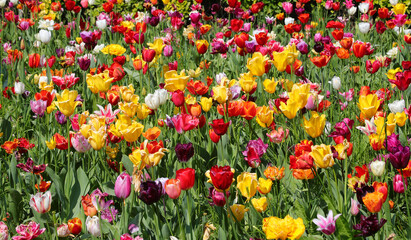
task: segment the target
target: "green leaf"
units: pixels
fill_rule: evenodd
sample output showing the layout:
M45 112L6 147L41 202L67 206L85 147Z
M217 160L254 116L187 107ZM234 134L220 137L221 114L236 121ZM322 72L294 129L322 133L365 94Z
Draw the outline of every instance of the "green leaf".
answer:
M132 163L127 155L123 155L121 161L126 170L129 175L132 175L133 173L134 167L133 163Z
M9 139L11 135L12 130L12 126L10 122L9 120L8 122L8 120L4 118L0 120L1 132L3 133L3 137L1 137L5 140L9 140Z
M66 203L67 205L67 199L65 195L63 190L63 186L61 180L59 176L55 174L55 172L49 167L45 169L47 170L46 171L52 181L54 187L56 191L63 208L64 210Z
M8 204L9 202L8 210L11 215L13 220L16 224L20 222L20 220L19 218L21 213L22 207L22 197L20 192L15 189L8 189L8 197L9 195Z
M223 230L220 226L218 233L218 239L221 240L226 240L227 239L226 234L224 230L224 228Z
M353 232L351 229L351 227L346 219L342 214L337 220L336 223L336 232L334 233L338 240L339 239L353 239ZM326 202L328 206L328 208L332 210L335 216L337 213L336 209L330 198L325 194L323 194L323 198Z

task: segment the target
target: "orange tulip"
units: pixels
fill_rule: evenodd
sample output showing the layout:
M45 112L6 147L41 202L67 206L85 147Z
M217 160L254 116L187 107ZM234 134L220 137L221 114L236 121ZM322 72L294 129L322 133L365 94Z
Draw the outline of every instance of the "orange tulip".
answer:
M254 102L248 101L249 102L244 102L243 110L241 116L247 120L251 120L252 119L256 116L257 112L257 106Z
M366 45L365 43L357 42L356 41L353 45L353 50L354 54L357 58L361 58L365 55Z
M372 185L376 192L379 192L383 194L384 195L383 198L383 202L385 202L387 198L388 194L388 187L387 183L373 182L373 185Z
M309 59L313 62L314 66L315 65L320 68L326 66L330 60L331 58L332 57L327 55L323 55L321 56L317 56Z
M315 176L314 171L313 173L312 169L292 169L293 173L292 173L294 178L298 180L306 180L313 179Z
M155 127L147 129L147 131L142 134L146 139L152 141L150 140L154 140L158 138L161 133L161 131L158 127Z
M385 195L380 192L376 191L372 193L367 193L362 199L364 203L364 204L368 210L369 211L372 213L376 213L380 211L384 202L383 200L384 196Z
M351 48L353 41L353 39L351 38L344 38L339 41L339 42L342 47L347 50L349 50Z
M338 58L343 59L348 59L350 56L349 51L347 49L343 48L339 48L337 51L337 54Z

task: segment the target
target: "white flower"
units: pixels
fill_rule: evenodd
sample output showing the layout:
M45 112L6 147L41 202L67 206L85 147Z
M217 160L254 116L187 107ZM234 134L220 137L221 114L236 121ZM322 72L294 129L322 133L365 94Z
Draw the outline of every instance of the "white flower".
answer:
M329 135L332 129L332 126L330 122L326 121L325 127L324 130L325 135Z
M378 177L382 176L384 172L385 166L385 161L373 161L370 165L371 170L374 175Z
M95 237L99 237L101 234L99 222L99 218L97 216L93 216L93 217L88 216L86 220L86 224L87 230L89 233Z
M38 85L39 83L39 88L41 88L43 82L46 84L48 84L48 80L47 76L42 76L39 78Z
M145 103L149 108L153 110L157 109L160 105L165 104L168 99L168 95L169 97L167 90L163 89L159 89L155 91L154 94L148 94L145 98Z
M104 19L100 20L98 20L96 21L96 25L98 29L103 30L107 27L107 21Z
M291 17L287 17L286 19L285 17L284 24L286 25L291 24L289 23L293 24L295 20L293 20L295 19Z
M93 53L97 54L98 53L106 46L103 44L99 44L101 45L96 45L93 50Z
M398 0L389 0L389 1L392 6L396 6L394 5L398 4Z
M144 21L146 17L146 13L142 12L138 12L138 15L136 19L135 19L137 24L137 22L143 22Z
M227 78L226 74L222 72L223 73L218 73L216 76L216 81L219 85L220 84L222 80Z
M334 76L331 81L331 83L333 87L335 90L339 90L341 87L341 80L338 76Z
M356 128L368 136L372 134L375 134L377 130L376 125L374 123L374 118L373 116L369 122L369 120L365 120L365 126L357 126Z
M395 47L391 49L387 52L387 56L391 58L392 59L396 58L398 54L398 49L399 48Z
M51 32L47 30L41 29L37 35L37 37L36 38L43 43L49 43L51 39Z
M0 0L0 8L3 8L6 4L6 0Z
M53 20L48 20L49 19L45 20L39 20L38 24L39 22L38 28L47 30L52 31L53 31L54 27L54 23L55 24Z
M388 106L391 112L395 114L396 113L400 113L404 111L405 105L405 101L403 100L397 100L393 102L388 104Z
M14 87L15 93L19 95L23 94L25 91L25 86L23 82L15 82Z
M361 22L357 24L359 25L358 26L361 33L365 34L369 32L370 28L370 23L366 22Z
M155 91L155 95L156 93L159 99L160 105L162 105L166 103L169 98L169 94L167 90L163 89L159 89Z
M348 14L351 16L355 14L357 10L357 7L350 7L352 8L348 9Z
M91 5L95 5L96 4L96 0L88 0L88 4Z
M48 191L44 193L45 194L41 193L40 192L34 195L31 195L30 201L29 203L32 208L37 212L42 214L47 212L49 211L51 207L51 203L52 199L50 191Z
M363 2L359 4L358 7L359 11L364 14L368 12L369 8L369 4L367 2Z

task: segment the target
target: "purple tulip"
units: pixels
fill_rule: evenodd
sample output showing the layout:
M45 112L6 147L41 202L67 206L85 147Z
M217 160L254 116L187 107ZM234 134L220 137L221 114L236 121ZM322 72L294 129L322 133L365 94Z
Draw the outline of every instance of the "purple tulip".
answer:
M67 119L66 116L59 111L58 110L55 114L55 118L57 122L61 125L63 125L67 123Z
M41 99L36 101L31 100L30 103L31 110L36 114L36 117L43 117L45 112L47 108L47 102Z
M201 19L201 14L199 12L195 11L191 13L190 14L189 16L193 25L197 25Z
M65 55L65 49L63 48L57 48L56 51L56 53L59 58Z
M348 118L344 118L343 121L336 123L335 127L335 131L331 132L329 136L330 137L337 137L342 136L347 139L350 140L351 134L350 130L352 129L354 122L354 121Z
M141 200L148 205L150 205L160 200L160 199L162 195L162 186L160 182L148 181L144 181L146 182L142 182L140 188L140 193L138 197Z
M175 150L177 157L180 162L186 162L190 160L193 157L194 153L194 148L192 143L183 144L179 143L178 143L175 148Z
M321 42L317 42L314 46L314 50L318 53L322 52L324 48L324 46Z
M158 25L160 20L159 17L155 16L151 17L150 16L148 23L152 26L154 27Z
M166 45L164 49L163 53L165 57L169 57L172 56L173 52L173 47L172 49L171 45Z
M356 237L360 236L365 237L371 236L378 232L381 227L388 221L382 218L380 221L375 213L369 216L370 217L361 216L361 221L360 223L353 226L353 229L361 231L361 233L356 235Z
M246 51L249 53L254 53L255 51L256 46L258 45L256 41L254 40L250 41L246 41L245 43Z
M116 181L115 183L114 190L115 194L118 198L125 199L130 195L131 189L131 184L132 180L130 176L125 171L118 176Z
M398 150L394 153L390 152L389 157L390 161L394 168L398 169L402 169L406 168L410 159L410 154L411 156L410 149L408 146L404 147L401 145L399 145L396 150Z
M89 69L91 62L91 60L87 57L89 56L85 55L84 56L77 58L78 63L81 70L86 71Z
M399 140L399 135L398 135L394 133L387 137L387 138L384 142L384 147L386 148L388 152L393 153L393 152L397 152L397 147L401 145L401 142Z
M296 45L297 49L302 53L300 54L308 54L309 50L308 48L308 44L306 43L302 40Z
M212 52L211 54L221 53L224 54L228 51L228 47L227 46L224 42L220 41L216 41L211 44L212 46Z
M314 36L314 41L316 42L320 42L322 40L322 36L321 33L316 33Z
M305 10L304 8L297 8L296 7L295 12L297 15L301 15Z

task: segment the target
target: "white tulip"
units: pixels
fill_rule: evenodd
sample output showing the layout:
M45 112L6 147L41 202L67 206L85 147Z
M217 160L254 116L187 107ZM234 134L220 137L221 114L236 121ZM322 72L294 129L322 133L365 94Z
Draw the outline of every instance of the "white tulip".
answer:
M405 101L403 100L397 100L393 102L388 104L388 106L391 112L395 114L396 113L400 113L404 111L405 105Z
M88 4L91 5L95 5L96 4L96 0L88 0Z
M86 224L87 230L89 233L95 237L99 237L101 234L101 232L99 222L100 221L98 217L97 216L93 216L93 217L88 216L86 220Z
M348 13L351 17L352 16L356 13L357 9L357 7L350 7L352 8L348 9Z
M287 17L286 19L285 17L284 23L285 25L292 24L293 24L295 20L293 20L295 19L291 17Z
M38 34L38 39L43 43L49 43L51 39L51 32L47 30L41 29Z
M385 161L373 161L370 165L371 170L374 175L378 177L382 176L384 172L385 166Z
M145 103L149 108L153 110L157 109L160 105L159 98L154 94L148 94L145 98Z
M104 19L100 20L98 20L96 21L96 25L98 29L103 30L107 27L107 21Z
M341 80L338 76L334 76L331 81L331 83L333 87L335 90L339 90L341 87Z
M368 12L369 8L369 4L367 2L363 2L359 4L358 7L359 11L364 14Z
M360 22L358 25L360 32L364 34L368 33L370 29L370 23L366 22Z
M392 6L396 6L394 5L398 4L398 0L389 0L389 1Z
M5 7L6 3L6 0L0 0L0 8L1 8Z
M398 49L399 48L395 47L391 49L387 52L387 56L391 58L391 59L395 59L397 57L398 53Z
M23 82L15 82L14 87L15 93L19 95L23 94L25 91L25 86Z

